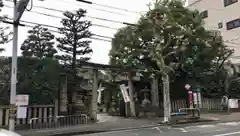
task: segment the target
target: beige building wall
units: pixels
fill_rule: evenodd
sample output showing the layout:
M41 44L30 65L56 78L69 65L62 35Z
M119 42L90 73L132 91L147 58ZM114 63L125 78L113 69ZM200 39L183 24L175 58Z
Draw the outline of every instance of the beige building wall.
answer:
M196 9L200 11L201 12L207 10L208 10L208 17L204 19L206 28L211 29L217 30L221 31L221 35L222 35L225 42L229 47L235 49L235 52L231 58L232 62L236 63L240 63L240 27L229 30L227 30L226 23L233 20L238 19L240 18L240 0L239 1L227 6L224 6L224 0L190 0L188 1L188 5L187 7L191 9ZM219 29L218 24L222 22L223 26L224 27L220 28Z

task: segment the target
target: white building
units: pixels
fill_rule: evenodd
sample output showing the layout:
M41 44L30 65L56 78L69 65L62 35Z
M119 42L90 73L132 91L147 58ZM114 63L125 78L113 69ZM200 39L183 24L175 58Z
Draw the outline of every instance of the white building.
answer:
M205 23L205 27L209 29L219 30L221 33L223 37L224 42L231 48L232 48L236 51L235 52L231 58L232 62L235 63L240 63L240 0L188 0L188 8L192 9L196 9L203 13L203 15Z

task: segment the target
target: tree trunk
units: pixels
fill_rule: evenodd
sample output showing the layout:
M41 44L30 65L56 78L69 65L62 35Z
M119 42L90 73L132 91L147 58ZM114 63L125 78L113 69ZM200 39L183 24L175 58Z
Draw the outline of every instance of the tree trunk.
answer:
M152 101L152 105L156 107L159 107L159 97L158 82L158 78L156 77L155 76L152 80L151 95Z
M132 116L136 116L135 108L134 95L135 97L134 92L134 87L132 77L132 73L130 72L128 72L128 84L129 90L130 104L130 115Z
M170 96L169 81L169 76L167 74L163 74L162 77L163 87L164 103L164 122L167 123L171 121L171 116L170 112L171 114L171 109Z

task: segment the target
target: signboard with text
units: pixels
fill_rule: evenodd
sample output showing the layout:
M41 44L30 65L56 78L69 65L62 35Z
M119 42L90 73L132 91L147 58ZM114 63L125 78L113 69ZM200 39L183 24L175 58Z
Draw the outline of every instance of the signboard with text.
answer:
M22 107L20 106L25 106L29 105L29 95L16 95L16 101L15 105L17 106L17 118L26 118L27 116L27 107Z
M29 103L29 95L16 95L16 106L27 106Z
M130 99L127 91L127 87L124 85L120 85L120 87L124 100L125 103L130 102Z

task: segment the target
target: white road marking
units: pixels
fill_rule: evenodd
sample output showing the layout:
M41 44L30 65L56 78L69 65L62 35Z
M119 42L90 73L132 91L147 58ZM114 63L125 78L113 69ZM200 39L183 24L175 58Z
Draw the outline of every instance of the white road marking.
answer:
M226 133L214 135L211 136L228 136L238 134L240 134L240 131L236 132Z
M162 132L159 127L154 127L151 129L155 129L159 131L160 132Z
M196 127L204 128L208 128L217 127L214 125L200 125L202 126L198 126Z
M207 133L218 132L222 131L223 132L227 130L226 128L221 128L219 129L214 129L206 130L202 130L201 133Z
M173 128L171 129L179 130L183 132L188 132L186 129L182 128Z
M226 123L220 123L217 125L223 125L236 126L240 124L240 122L228 122Z
M135 136L139 136L139 134L137 133L135 133Z

